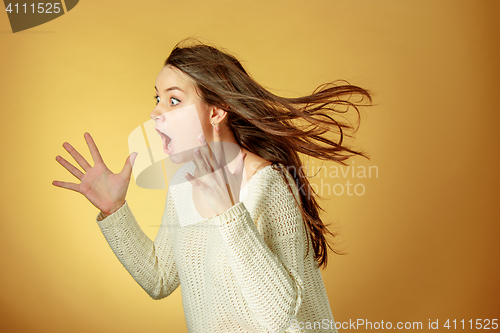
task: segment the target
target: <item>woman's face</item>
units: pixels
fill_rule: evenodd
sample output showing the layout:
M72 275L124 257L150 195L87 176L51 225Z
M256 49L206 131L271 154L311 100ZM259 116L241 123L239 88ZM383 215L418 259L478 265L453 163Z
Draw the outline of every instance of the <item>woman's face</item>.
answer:
M157 104L150 116L156 123L155 127L163 142L163 150L170 158L175 163L184 163L193 159L193 149L200 146L199 135L205 133L211 133L212 129L209 108L198 95L195 89L195 85L189 77L176 68L169 66L164 66L160 72L156 80L156 97Z

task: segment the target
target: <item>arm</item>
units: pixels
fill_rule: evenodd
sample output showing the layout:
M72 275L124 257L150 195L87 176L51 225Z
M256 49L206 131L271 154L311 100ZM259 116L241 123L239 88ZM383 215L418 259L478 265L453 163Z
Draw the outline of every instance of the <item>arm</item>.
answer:
M122 264L136 281L149 295L152 299L161 299L171 294L180 284L179 278L173 255L168 233L167 221L171 221L168 213L172 204L170 192L167 196L167 200L165 212L162 224L154 242L143 232L133 215L127 203L114 213L105 218L101 212L97 218L97 222L105 238L113 251Z
M253 193L249 193L250 200L257 200L256 208L253 214L255 222L243 203L238 203L222 214L216 217L220 227L220 231L225 244L226 251L231 269L237 280L246 301L251 311L260 324L269 332L281 332L290 325L290 320L294 318L300 308L303 290L304 272L303 262L305 239L302 219L299 208L296 203L286 184L277 172L272 171L263 181L255 185ZM259 226L257 230L255 223Z
M117 174L112 173L105 164L93 139L89 134L85 133L85 138L94 162L94 166L90 165L82 155L68 143L64 143L63 147L67 150L84 171L80 170L60 156L55 157L58 162L80 181L80 183L54 181L52 185L81 193L101 212L96 219L106 239L118 258L129 272L151 297L157 299L167 296L177 288L179 282L166 227L161 228L154 243L145 235L137 223L125 200L131 176L132 169L137 153L132 153L128 158L121 172ZM167 208L171 206L170 194L167 194ZM173 221L169 215L165 220L165 214L162 222ZM165 211L170 212L171 208Z

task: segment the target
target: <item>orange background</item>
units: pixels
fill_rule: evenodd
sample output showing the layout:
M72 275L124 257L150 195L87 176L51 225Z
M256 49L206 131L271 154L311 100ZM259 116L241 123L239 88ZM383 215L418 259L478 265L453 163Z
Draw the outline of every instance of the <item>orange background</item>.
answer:
M499 220L499 78L500 5L498 1L210 1L108 1L86 0L60 18L24 32L12 34L6 12L0 13L1 182L2 186L0 237L1 332L186 332L179 290L160 302L152 300L129 275L111 251L95 221L97 210L81 195L51 186L53 180L72 180L72 176L55 161L55 155L69 156L60 145L67 140L90 158L82 134L87 131L93 135L109 168L118 173L128 154L127 135L146 120L153 107L154 81L165 59L176 42L188 36L198 36L234 53L260 83L279 94L290 96L310 93L316 86L340 78L372 90L377 107L365 108L355 146L368 152L372 160L352 159L355 165L378 166L378 179L322 179L329 183L363 183L367 191L363 196L326 195L324 216L340 233L337 248L350 254L330 257L329 266L322 272L334 317L339 322L360 319L381 322L420 322L453 320L500 319ZM153 239L158 229L166 193L162 190L143 190L132 183L127 198L144 231Z

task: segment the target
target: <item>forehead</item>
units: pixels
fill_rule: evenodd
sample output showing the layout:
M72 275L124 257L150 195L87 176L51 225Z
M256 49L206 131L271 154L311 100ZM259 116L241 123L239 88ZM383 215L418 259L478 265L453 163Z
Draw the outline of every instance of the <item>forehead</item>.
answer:
M185 74L179 70L173 67L169 66L164 66L159 73L157 77L155 85L159 91L170 88L170 87L175 86L179 87L185 91L190 90L194 90L194 85L191 79Z

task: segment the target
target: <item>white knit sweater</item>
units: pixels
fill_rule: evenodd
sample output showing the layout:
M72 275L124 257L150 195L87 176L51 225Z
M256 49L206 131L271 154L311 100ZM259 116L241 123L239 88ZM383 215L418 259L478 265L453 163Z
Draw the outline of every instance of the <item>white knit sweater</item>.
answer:
M154 242L144 234L126 203L117 211L106 218L100 213L97 222L110 246L122 264L143 289L154 299L160 299L170 295L180 284L186 321L189 333L232 332L336 332L327 296L311 243L306 257L307 235L299 209L279 171L270 166L261 169L251 177L240 193L240 202L220 215L207 219L201 217L195 207L192 195L192 185L182 177L186 170L193 174L195 166L191 161L180 168L170 183L162 223ZM296 198L299 198L297 188L290 174L285 172Z

